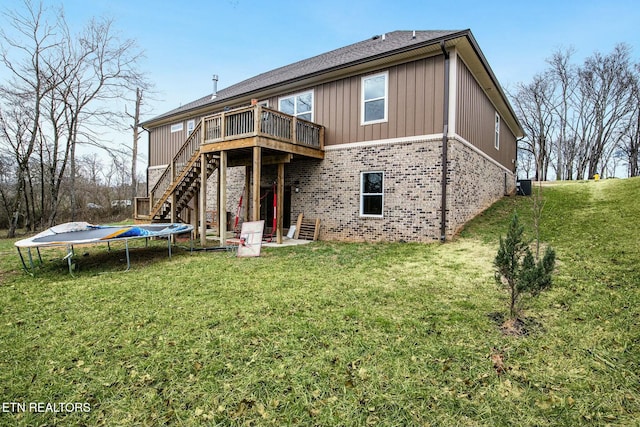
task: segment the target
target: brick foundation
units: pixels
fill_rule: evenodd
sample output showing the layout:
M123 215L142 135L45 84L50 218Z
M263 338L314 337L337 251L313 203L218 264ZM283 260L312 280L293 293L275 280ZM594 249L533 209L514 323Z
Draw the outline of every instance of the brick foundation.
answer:
M389 241L432 242L440 239L441 209L442 139L436 136L406 141L383 141L371 144L352 144L326 148L324 160L306 159L295 159L285 166L285 187L298 188L299 192L291 191L291 221L294 225L299 212L308 218L321 218L320 240L366 242ZM449 239L468 221L506 194L512 193L515 188L515 175L489 159L463 140L456 138L448 141L447 217L446 234ZM384 171L384 204L382 218L360 217L360 174L372 171ZM234 218L245 183L245 167L228 168L227 187L227 209L230 218ZM217 174L208 179L207 210L216 210ZM275 181L277 168L273 166L262 166L261 186L269 188ZM287 228L292 224L283 224Z

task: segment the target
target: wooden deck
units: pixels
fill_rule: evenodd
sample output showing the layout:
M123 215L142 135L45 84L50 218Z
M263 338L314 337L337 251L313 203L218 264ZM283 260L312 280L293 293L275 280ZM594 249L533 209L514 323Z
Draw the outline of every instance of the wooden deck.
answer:
M263 165L277 164L277 194L284 194L284 165L297 157L324 159L324 127L314 123L258 105L247 107L222 112L203 118L182 146L146 198L137 198L135 204L135 216L136 220L157 221L170 217L172 222L177 222L179 210L192 209L194 214L189 216L199 227L202 244L205 244L207 203L206 196L207 179L216 168L218 176L218 206L226 206L226 176L228 167L246 166L246 198L252 202L251 220L259 220L261 169ZM282 215L278 215L277 240L282 241ZM226 223L226 210L218 209L221 224ZM282 212L282 197L278 197L277 211ZM248 188L250 174L252 178L251 189ZM220 230L223 236L226 230Z
M321 159L324 158L324 128L317 124L268 108L257 105L220 113L204 118L201 148L201 152L208 153L223 151L246 150L240 152L249 153L251 147L260 147L275 152Z

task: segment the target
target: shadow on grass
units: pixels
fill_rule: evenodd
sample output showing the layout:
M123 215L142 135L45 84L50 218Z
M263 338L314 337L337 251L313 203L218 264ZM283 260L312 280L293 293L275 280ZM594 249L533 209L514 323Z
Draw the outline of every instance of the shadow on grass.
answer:
M97 245L79 245L74 248L74 255L71 260L71 267L74 276L91 276L108 273L127 272L127 257L124 243L116 242L108 246L103 244ZM36 252L32 251L35 267L34 276L46 276L55 282L57 275L62 280L66 280L69 275L69 265L66 259L66 250L61 248L41 249L42 264L39 263ZM129 243L129 259L130 271L134 271L159 262L163 262L169 259L169 252L167 242L150 242L148 246L143 243ZM172 258L190 253L188 247L174 245L171 249ZM16 270L24 273L18 256L16 253ZM25 256L25 262L29 265L28 260Z

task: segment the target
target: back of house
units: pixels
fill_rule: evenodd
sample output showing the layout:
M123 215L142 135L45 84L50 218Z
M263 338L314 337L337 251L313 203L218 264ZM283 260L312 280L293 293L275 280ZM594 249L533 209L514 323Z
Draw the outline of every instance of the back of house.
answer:
M137 219L182 221L203 224L222 224L222 232L236 226L235 214L240 221L263 219L278 237L302 215L320 220L320 239L350 241L431 241L449 239L464 223L515 188L516 139L523 135L522 128L470 30L454 31L393 31L255 76L142 123L149 132L148 198L136 201Z

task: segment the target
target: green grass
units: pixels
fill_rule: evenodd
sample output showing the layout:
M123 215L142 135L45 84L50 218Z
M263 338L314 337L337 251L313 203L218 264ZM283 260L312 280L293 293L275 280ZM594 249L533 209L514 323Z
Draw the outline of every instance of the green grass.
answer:
M166 255L166 242L132 249L132 270L125 274L122 250L109 253L103 247L86 247L87 256L79 256L76 277L70 277L58 251L45 251L45 265L32 277L22 272L11 240L0 241L0 398L4 402L87 402L89 413L0 413L0 425L177 425L428 426L635 425L640 417L640 278L637 223L640 213L640 179L557 184L544 188L543 239L557 250L558 266L553 288L528 305L529 335L521 337L503 336L498 327L500 317L507 314L507 295L494 282L492 265L499 235L504 233L514 209L531 232L531 198L506 198L475 219L455 241L442 245L316 243L301 247L264 249L261 258L238 259L223 253L175 251L171 260Z

